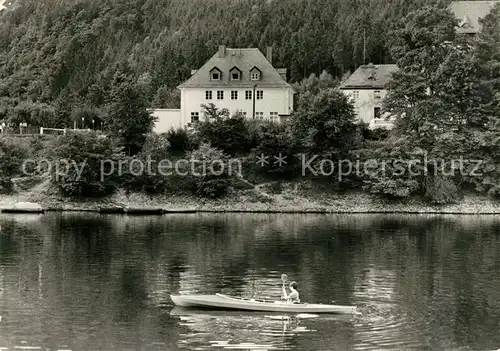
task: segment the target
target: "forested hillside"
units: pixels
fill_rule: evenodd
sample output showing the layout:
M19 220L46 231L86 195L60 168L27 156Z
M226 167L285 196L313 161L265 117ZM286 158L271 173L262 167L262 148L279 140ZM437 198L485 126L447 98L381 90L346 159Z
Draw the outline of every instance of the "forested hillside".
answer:
M274 46L275 66L288 67L291 81L299 81L308 75L326 70L335 76L339 76L363 63L364 42L366 42L366 62L383 63L391 61L386 44L389 27L410 11L430 3L435 4L438 0L98 0L18 0L0 14L0 119L8 118L17 104L25 104L17 110L37 110L39 114L63 113L65 118L56 118L58 125L74 110L84 106L98 107L104 104L118 72L145 86L150 106L166 107L175 103L175 86L189 76L191 69L199 68L216 50L218 45L223 44L233 47L259 47L262 51L267 46Z

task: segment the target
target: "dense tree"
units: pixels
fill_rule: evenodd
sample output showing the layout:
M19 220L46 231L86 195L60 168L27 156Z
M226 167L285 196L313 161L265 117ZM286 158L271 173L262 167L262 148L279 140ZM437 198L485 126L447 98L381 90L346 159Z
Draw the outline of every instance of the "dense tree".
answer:
M456 21L453 15L446 9L437 9L433 7L426 7L410 14L402 20L399 27L392 32L391 52L399 67L399 71L393 74L393 78L389 85L389 93L385 101L386 112L404 121L406 127L405 131L417 130L431 119L429 113L436 112L434 115L445 117L436 99L440 92L436 92L436 75L442 63L448 56L453 45L449 45L455 38L455 27Z
M55 1L16 0L11 7L0 15L0 97L52 104L57 101L70 106L70 111L58 119L60 125L70 121L69 116L74 106L88 104L100 108L106 101L114 74L125 65L129 66L128 76L136 82L147 83L148 105L158 107L175 107L179 101L175 87L189 77L191 69L198 69L216 51L219 44L237 47L258 47L264 51L266 46L274 46L274 65L289 68L291 81L298 82L312 74L320 75L325 69L338 78L347 71L355 69L364 62L385 63L391 60L385 40L392 23L412 10L436 1L432 0L382 0L362 1L340 0L292 0L286 1L252 0L243 1L223 0L195 0L189 1L155 0L94 0Z
M189 153L188 158L191 165L188 178L193 179L193 190L196 195L201 197L216 198L224 196L227 192L232 183L232 179L236 177L240 171L238 164L233 162L222 152L212 147L208 144L201 144L199 148Z
M140 152L148 134L152 131L155 119L147 109L148 106L142 90L140 86L131 82L126 78L120 76L115 79L115 85L110 95L110 102L107 107L107 111L105 116L106 130L112 134L118 136L129 155L134 155Z
M202 115L205 116L205 120L201 121L196 124L196 130L198 138L203 142L207 143L229 155L234 156L248 151L253 147L251 137L249 130L249 122L242 116L236 115L229 119L230 114L227 109L219 109L212 103L206 105L202 105Z
M425 155L427 162L418 177L389 177L390 181L403 178L419 186L413 187L413 191L433 197L431 201L442 202L457 198L458 184L470 183L481 193L498 194L500 187L499 160L497 156L499 149L498 69L499 63L497 33L499 17L494 14L485 19L485 32L477 39L455 34L455 17L446 9L438 9L426 7L409 14L394 33L391 51L398 64L399 68L389 85L390 90L385 102L385 109L397 118L397 137L405 141L399 148L402 153L414 158L416 154ZM396 183L396 190L392 190L385 178L376 175L369 180L370 190L382 189L387 193L398 193L408 197L411 193L404 190L404 183ZM378 157L394 160L394 149L381 149ZM480 161L479 169L474 162L459 163L463 159Z
M198 146L193 143L192 133L188 130L184 128L171 128L165 135L169 145L168 149L171 154L176 155L184 155L187 151L191 151Z
M264 157L263 162L257 166L258 173L263 173L269 176L280 178L291 178L299 174L300 165L300 161L296 156L301 152L300 143L294 136L289 123L265 123L258 125L256 132L256 142L257 146L253 149L250 158L255 168L255 160ZM283 163L277 162L281 156Z
M70 196L93 197L106 195L115 191L120 185L122 180L119 172L118 163L126 157L122 152L122 148L117 145L113 139L91 132L87 133L76 133L63 136L57 139L52 147L52 154L54 162L52 181L59 189L64 194Z
M226 119L230 117L230 111L226 108L219 109L214 103L208 103L210 104L205 104L201 105L202 111L202 116L204 116L206 120L211 122L214 121L218 121Z
M356 131L354 107L348 97L337 89L329 89L322 90L317 94L305 93L299 108L294 114L292 119L294 135L299 139L302 147L309 153L319 155L335 160L345 157L350 149L354 146Z
M164 163L171 159L168 152L169 144L165 135L160 135L151 133L147 138L140 153L135 156L130 162L131 166L129 171L123 179L125 180L125 186L134 190L143 191L149 193L153 193L160 194L166 191L171 180L167 175L170 171L168 167L164 167Z
M157 91L151 105L152 105L152 108L175 108L180 109L180 92L179 90L163 86Z
M13 189L12 178L24 175L23 174L23 163L29 156L29 149L21 143L0 139L0 193L8 192ZM34 170L27 170L31 172Z
M307 93L313 94L317 94L322 90L328 88L334 88L338 85L339 81L332 76L332 75L325 70L318 76L313 73L308 77L293 85L296 94L294 100L295 105L300 107L302 97Z

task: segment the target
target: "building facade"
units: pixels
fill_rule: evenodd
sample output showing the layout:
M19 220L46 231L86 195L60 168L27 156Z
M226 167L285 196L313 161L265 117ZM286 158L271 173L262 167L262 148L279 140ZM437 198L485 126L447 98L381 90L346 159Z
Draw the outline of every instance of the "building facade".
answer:
M183 127L180 116L180 109L150 109L147 111L150 111L152 116L156 118L156 119L153 131L159 134L165 133L172 129L177 129Z
M376 65L370 64L360 66L351 76L341 83L340 88L344 93L352 98L358 120L368 124L371 129L379 127L388 128L392 128L393 124L382 115L382 103L387 93L386 85L391 78L391 74L397 70L397 66L392 64Z
M204 119L202 106L212 103L219 109L227 108L232 115L239 113L250 119L274 121L279 122L291 114L293 109L294 90L286 81L286 69L275 69L272 64L272 48L268 48L266 57L257 48L237 49L220 46L218 52L199 69L192 71L190 78L177 87L181 92L181 101L180 118L182 126Z

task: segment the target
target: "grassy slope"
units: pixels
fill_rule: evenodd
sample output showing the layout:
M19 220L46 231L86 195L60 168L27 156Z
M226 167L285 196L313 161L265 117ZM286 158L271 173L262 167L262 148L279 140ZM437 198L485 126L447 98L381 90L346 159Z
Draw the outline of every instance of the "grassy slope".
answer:
M467 196L459 204L443 206L432 206L424 204L420 199L414 199L403 202L388 202L364 193L354 193L340 194L297 190L297 186L291 185L279 194L270 194L259 189L235 191L223 199L217 200L199 199L194 197L174 195L166 195L150 196L138 193L126 194L123 190L112 196L100 199L72 201L61 197L49 186L50 182L46 180L24 190L20 189L17 194L6 196L0 196L0 208L8 207L16 202L36 202L48 209L81 210L97 210L101 207L111 206L132 207L157 207L172 211L196 210L203 211L254 211L291 212L321 212L358 213L381 212L430 213L462 213L472 214L477 213L500 214L500 204L485 198Z

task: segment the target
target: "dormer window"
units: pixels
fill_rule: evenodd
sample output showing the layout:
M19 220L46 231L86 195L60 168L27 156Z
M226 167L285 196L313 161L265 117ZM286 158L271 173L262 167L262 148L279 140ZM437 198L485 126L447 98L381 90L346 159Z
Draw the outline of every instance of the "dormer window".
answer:
M216 67L214 67L210 72L210 80L214 81L218 81L221 80L221 75L222 75L220 70Z
M230 70L230 74L231 80L236 81L242 80L241 79L241 71L235 66Z
M250 71L250 79L253 81L257 81L261 79L261 72L257 67L253 67Z

